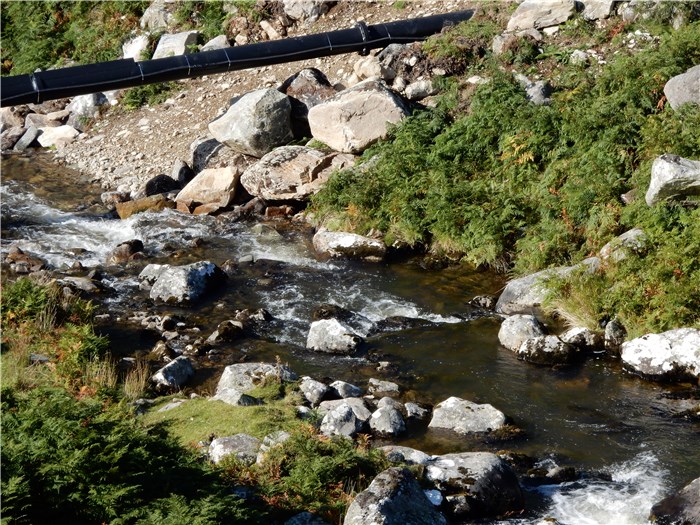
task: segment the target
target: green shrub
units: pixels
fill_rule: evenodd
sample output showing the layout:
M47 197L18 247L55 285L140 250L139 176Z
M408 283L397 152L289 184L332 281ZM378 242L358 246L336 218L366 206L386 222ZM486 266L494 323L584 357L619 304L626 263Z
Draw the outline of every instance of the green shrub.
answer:
M134 110L146 105L154 106L163 102L170 96L177 86L176 82L162 82L158 83L150 84L130 88L125 91L121 100L122 106L128 110Z
M376 475L390 466L382 453L375 449L371 449L362 441L358 444L349 439L339 437L329 438L318 434L314 427L306 426L295 431L289 439L280 445L271 448L262 464L248 469L233 459L223 460L224 475L233 482L249 484L255 487L268 505L284 515L305 511L317 513L333 523L339 522L356 493L365 489Z
M181 447L160 427L145 428L119 405L106 405L101 401L88 398L77 401L64 390L39 388L28 392L18 392L4 388L2 399L2 465L3 519L13 523L158 523L157 516L171 516L178 508L179 497L185 497L191 503L185 514L196 523L215 523L227 519L232 523L244 523L248 516L237 499L228 495L215 474L199 463L194 455ZM194 520L201 512L205 519Z

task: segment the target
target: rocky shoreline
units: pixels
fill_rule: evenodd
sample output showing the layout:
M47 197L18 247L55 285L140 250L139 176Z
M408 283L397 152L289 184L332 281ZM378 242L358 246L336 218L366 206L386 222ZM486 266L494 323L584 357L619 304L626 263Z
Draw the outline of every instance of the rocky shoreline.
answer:
M36 146L56 148L56 161L78 168L107 189L102 201L123 219L140 212L170 208L193 215L214 214L234 221L251 216L261 221L290 220L304 224L310 219L300 213L334 170L352 168L361 152L386 135L388 123L398 122L419 105L429 105L435 92L434 78L451 74L444 64L431 63L416 45L395 45L379 53L343 64L351 73L333 82L317 68L266 68L254 74L270 76L246 85L236 74L183 82L185 89L160 106L129 114L106 110L112 93L2 110L2 152ZM533 365L557 367L576 363L600 351L619 356L629 371L654 381L697 381L700 377L700 329L682 328L627 340L624 327L613 318L599 332L580 327L549 335L537 316L546 293L542 280L576 271L594 271L609 258L620 261L627 253L645 249L645 232L632 230L602 248L598 254L575 267L556 268L510 281L493 307L483 308L483 315L499 315L504 319L498 336L502 345ZM524 510L524 501L518 477L540 477L543 484L576 480L580 473L558 470L518 475L505 458L484 451L432 456L407 447L387 446L387 456L398 463L421 466L422 478L401 467L384 471L352 504L343 523L435 523L508 515ZM338 380L328 384L306 376L298 383L306 404L299 408L300 418L314 409L320 416L319 428L324 435L353 438L363 432L390 439L413 424L464 434L518 436L518 432L499 409L451 396L430 410L419 404L400 401L400 385L378 379L370 380L367 390ZM179 334L173 323L163 318L149 319L163 336L163 366L152 377L153 384L163 392L178 391L194 373L192 359L215 344L231 339L267 317L264 310L244 313L224 322L205 340L173 350ZM191 304L226 281L227 270L205 260L188 265L147 265L138 278L156 304ZM696 194L700 183L700 163L668 153L655 161L646 200L650 206L661 199L681 199ZM247 393L269 375L281 381L297 381L295 373L279 364L245 363L227 366L212 399L239 406L260 403ZM385 245L380 234L365 237L349 232L331 232L319 226L312 240L318 256L383 261L394 247ZM311 323L306 347L314 351L352 355L363 341L346 320L351 313L334 311ZM562 2L544 20L533 2L526 1L515 11L498 43L528 31L535 40L565 21L575 10L574 2ZM241 434L219 437L204 445L213 463L230 453L253 463L261 451L285 438L281 433L261 441ZM692 483L672 500L657 505L652 512L658 521L678 516L698 517L699 504ZM672 105L692 100L700 65L668 82L666 95ZM318 11L302 11L287 27L282 19L264 30L269 38L302 30L302 25L334 13L321 1ZM43 263L14 248L4 260L17 275L41 271ZM134 240L116 247L108 263L125 264L143 257L143 245ZM588 16L604 18L612 13L614 2L583 1ZM532 103L546 103L546 83L521 81ZM463 7L462 1L443 6L431 1L423 12ZM97 279L89 277L71 287L94 286ZM302 146L288 143L310 135L314 139ZM148 154L134 148L141 141L148 146ZM180 129L183 117L197 122ZM339 67L338 62L326 61L324 66ZM633 9L626 1L617 10ZM153 32L155 22L144 23ZM318 523L309 519L292 523Z

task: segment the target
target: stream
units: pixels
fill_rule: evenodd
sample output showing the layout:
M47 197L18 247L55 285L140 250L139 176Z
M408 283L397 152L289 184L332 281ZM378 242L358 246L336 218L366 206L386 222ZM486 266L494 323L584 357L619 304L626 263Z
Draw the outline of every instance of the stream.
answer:
M212 394L223 366L242 360L273 361L278 357L300 375L345 380L363 387L370 376L396 381L406 390L405 399L434 404L452 396L492 405L505 413L525 434L525 438L495 445L427 431L412 432L397 442L430 453L507 449L535 456L543 466L573 466L586 474L580 480L558 485L524 486L529 500L536 501L536 509L527 515L497 523L537 524L554 517L560 524L645 524L652 504L700 476L699 423L671 417L678 407L676 398L692 389L687 385L668 386L645 381L623 372L618 362L602 353L575 367L556 370L528 365L498 344L499 317L473 317L468 302L473 296L499 293L506 281L503 276L459 266L435 270L424 269L417 261L383 264L317 260L307 231L279 222L265 225L189 216L171 210L136 215L124 221L110 217L100 204L100 188L86 183L79 174L38 154L31 157L11 157L2 161L1 205L3 258L12 245L43 259L54 269L67 271L78 260L87 271L104 264L109 253L122 241L142 239L148 259L123 266L103 268L103 282L110 291L98 299L98 313L108 320L96 326L112 340L112 353L120 357L149 352L156 339L131 318L135 311L161 315L165 313L184 318L205 337L238 308L265 308L275 318L260 336L236 342L199 365L193 389ZM221 266L227 259L236 263L236 273L225 287L191 310L152 305L139 287L138 272L149 262L183 264L207 259ZM313 309L327 302L357 313L356 329L366 336L375 323L392 315L425 320L413 328L368 336L367 355L348 357L317 354L304 348ZM376 369L376 361L391 362L392 376L382 376ZM3 279L14 278L3 266Z

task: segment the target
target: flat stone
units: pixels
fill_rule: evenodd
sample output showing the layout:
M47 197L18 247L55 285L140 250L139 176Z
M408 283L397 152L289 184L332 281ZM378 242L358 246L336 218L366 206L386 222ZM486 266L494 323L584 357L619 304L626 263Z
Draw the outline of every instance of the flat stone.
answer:
M461 434L465 434L481 432L490 432L498 429L505 425L506 419L504 414L489 404L478 404L456 397L451 397L436 405L433 411L433 416L428 426L432 428L448 429Z

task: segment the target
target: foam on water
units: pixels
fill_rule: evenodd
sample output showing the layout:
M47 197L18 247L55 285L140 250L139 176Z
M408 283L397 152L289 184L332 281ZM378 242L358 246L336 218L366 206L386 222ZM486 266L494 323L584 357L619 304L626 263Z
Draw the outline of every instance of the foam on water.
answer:
M606 468L613 481L579 481L553 486L540 487L537 491L551 498L551 505L539 519L528 523L536 524L547 523L546 518L554 518L561 525L647 525L649 513L653 504L663 498L667 472L659 466L658 458L648 451L637 455L631 460Z

